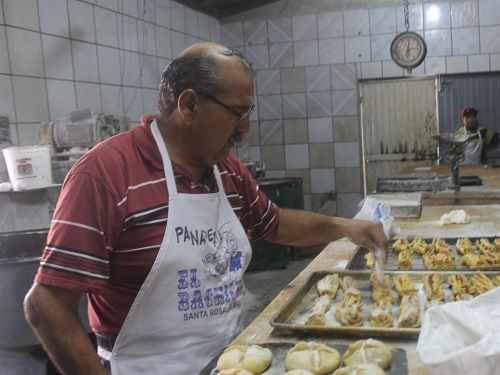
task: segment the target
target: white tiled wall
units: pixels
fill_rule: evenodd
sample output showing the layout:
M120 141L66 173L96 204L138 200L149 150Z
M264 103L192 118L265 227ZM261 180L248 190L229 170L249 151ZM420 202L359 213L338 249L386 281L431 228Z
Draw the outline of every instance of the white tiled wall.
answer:
M262 125L262 121L283 121L283 144L285 148L285 161L281 164L283 150L276 145L268 148L257 157L269 166L268 173L282 174L284 169L287 176L307 176L306 202L311 202L313 209L320 210L326 196L336 193L336 214L352 217L357 208L354 201L361 199L361 163L358 116L357 79L404 77L409 74L390 60L390 45L396 34L405 30L402 2L386 2L368 1L351 4L347 2L328 8L328 2L313 2L305 0L280 0L282 13L267 15L263 7L223 21L221 25L221 39L230 46L245 52L257 72L258 117L255 121L261 132L253 139L255 151L265 139L277 139L268 133L272 128ZM410 30L418 32L427 41L428 53L425 62L413 70L412 75L477 72L500 70L500 4L498 0L437 1L412 2L409 8ZM324 152L323 158L332 158L333 162L318 160L318 152Z
M162 68L169 63L174 56L192 42L202 40L220 41L220 21L205 14L193 10L171 0L0 0L0 114L9 116L13 143L20 146L38 144L38 127L40 122L55 120L78 108L92 107L96 111L119 116L129 116L132 123L137 122L142 114L156 111L157 89Z

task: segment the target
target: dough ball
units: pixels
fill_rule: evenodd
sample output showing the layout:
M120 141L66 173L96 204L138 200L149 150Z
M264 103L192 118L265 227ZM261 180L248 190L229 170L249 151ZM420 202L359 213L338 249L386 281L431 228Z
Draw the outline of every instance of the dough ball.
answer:
M371 364L357 364L359 365L354 365L341 368L336 370L333 375L385 375L385 371L379 367L375 365Z
M390 365L392 358L391 348L382 342L371 338L366 340L360 340L349 346L343 357L343 362L346 366L362 364L373 364L378 366L383 369L385 369Z
M252 345L248 346L231 346L227 348L218 360L217 365L217 370L234 369L245 369L255 374L259 374L265 371L271 363L272 359L272 354L269 349L256 345Z
M216 374L218 375L254 375L253 373L247 370L239 368L234 368L232 369L226 369L221 371Z
M313 342L299 342L287 353L285 361L286 370L304 369L312 372L317 375L329 374L339 367L341 357L338 351L324 344Z
M314 373L307 370L301 369L296 369L294 370L288 371L282 375L315 375Z

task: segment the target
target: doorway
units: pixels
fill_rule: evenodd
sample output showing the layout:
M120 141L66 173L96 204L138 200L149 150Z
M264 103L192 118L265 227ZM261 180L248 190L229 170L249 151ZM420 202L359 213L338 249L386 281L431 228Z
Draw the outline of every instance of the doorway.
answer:
M394 176L407 166L429 165L436 157L436 141L430 137L438 133L437 88L437 75L415 78L407 78L388 80L372 80L360 81L359 87L364 189L365 196L375 191L378 177Z

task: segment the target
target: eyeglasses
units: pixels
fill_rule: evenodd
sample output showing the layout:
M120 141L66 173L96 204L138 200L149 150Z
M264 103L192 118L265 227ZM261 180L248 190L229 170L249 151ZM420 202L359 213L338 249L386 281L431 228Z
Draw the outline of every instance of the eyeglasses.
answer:
M255 110L256 106L254 105L253 105L246 110L242 112L241 112L237 110L233 107L227 105L219 100L215 97L207 93L197 91L196 93L199 95L211 100L220 105L233 114L237 117L238 117L238 121L242 121L250 116L253 111Z

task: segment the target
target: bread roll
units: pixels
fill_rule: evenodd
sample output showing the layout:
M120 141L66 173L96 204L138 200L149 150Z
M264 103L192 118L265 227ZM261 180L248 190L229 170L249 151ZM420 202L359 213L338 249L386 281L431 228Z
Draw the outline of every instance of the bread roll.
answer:
M359 365L348 366L340 368L335 371L333 375L385 375L385 371L379 367L375 365L371 364L357 364Z
M324 344L313 342L302 342L304 341L298 343L292 348L288 352L285 359L285 365L287 370L292 370L301 369L310 371L317 375L320 375L332 373L339 366L341 357L338 351Z
M347 366L351 366L361 364L372 364L378 366L383 369L386 369L392 361L392 355L390 347L380 341L371 338L366 340L360 340L349 346L343 357L343 363Z
M235 345L236 346L231 346L225 349L224 353L219 358L217 364L217 370L222 370L239 368L247 370L255 374L259 374L265 371L271 363L272 359L272 352L267 348L262 347L258 345L252 345L248 346L240 345L241 346Z
M254 375L253 373L247 370L240 368L234 368L232 369L226 369L216 373L218 374L216 375Z
M307 370L301 369L296 369L294 370L288 371L282 375L315 375L314 373Z

